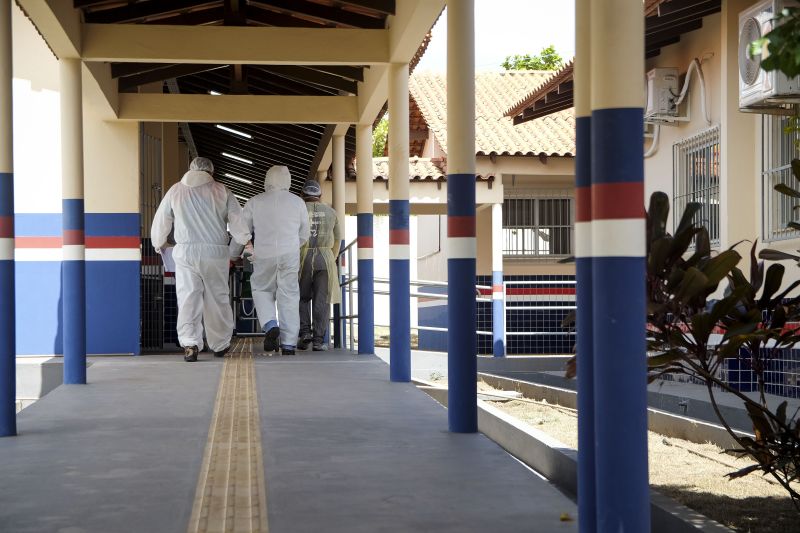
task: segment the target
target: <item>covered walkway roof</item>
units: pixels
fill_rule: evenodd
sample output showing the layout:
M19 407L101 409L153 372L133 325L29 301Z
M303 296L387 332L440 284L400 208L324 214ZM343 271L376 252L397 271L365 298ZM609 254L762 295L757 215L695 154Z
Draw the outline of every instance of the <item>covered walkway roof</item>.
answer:
M428 45L429 31L445 2L413 2L403 5L395 0L139 0L134 2L114 0L23 0L19 3L58 57L82 57L108 98L110 115L117 119L181 122L181 134L192 152L210 157L215 163L217 178L243 199L263 191L263 176L269 165L284 164L291 169L293 191L298 192L304 181L330 165L330 143L334 133L345 133L346 160L355 157L355 132L351 124L373 121L386 102L386 65L388 61L409 62L412 70ZM274 28L273 38L247 31L255 28ZM225 102L208 100L215 95L233 97ZM317 30L331 30L321 36Z

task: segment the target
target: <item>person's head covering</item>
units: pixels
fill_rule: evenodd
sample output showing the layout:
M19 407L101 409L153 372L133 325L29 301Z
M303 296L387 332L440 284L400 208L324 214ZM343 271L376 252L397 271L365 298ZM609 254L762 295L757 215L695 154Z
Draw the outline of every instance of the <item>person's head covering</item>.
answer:
M203 157L196 157L191 161L189 169L195 171L203 171L213 175L214 170L214 166L210 159Z
M284 190L288 191L290 189L291 181L291 177L289 169L285 166L277 165L271 167L266 173L264 184L265 192L269 192L277 190Z
M305 182L302 192L304 196L313 197L320 197L322 193L320 185L316 180L310 179Z

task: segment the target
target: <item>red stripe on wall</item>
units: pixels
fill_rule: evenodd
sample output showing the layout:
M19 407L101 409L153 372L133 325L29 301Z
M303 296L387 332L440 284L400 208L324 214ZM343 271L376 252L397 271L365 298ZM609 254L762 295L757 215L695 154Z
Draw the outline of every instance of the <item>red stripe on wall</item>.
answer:
M510 296L519 296L550 295L575 295L576 293L575 288L508 288L506 294ZM492 295L492 289L478 289L482 295Z
M82 245L85 243L83 230L63 230L63 245Z
M374 241L373 237L365 236L359 236L357 242L358 248L373 248Z
M588 222L592 220L592 206L591 202L592 192L591 187L578 187L576 190L576 222Z
M476 224L474 216L448 216L447 221L448 225L447 232L448 237L476 237Z
M409 245L409 230L405 229L398 229L396 230L390 230L389 241L390 244L403 245Z
M644 182L597 184L592 186L592 208L591 219L595 220L608 219L629 219L645 217L644 198Z
M0 217L0 238L13 238L13 217L9 216Z
M87 236L85 240L87 248L140 248L140 238L136 236L120 237L101 237L97 236L91 237Z
M15 248L62 248L62 237L15 237Z

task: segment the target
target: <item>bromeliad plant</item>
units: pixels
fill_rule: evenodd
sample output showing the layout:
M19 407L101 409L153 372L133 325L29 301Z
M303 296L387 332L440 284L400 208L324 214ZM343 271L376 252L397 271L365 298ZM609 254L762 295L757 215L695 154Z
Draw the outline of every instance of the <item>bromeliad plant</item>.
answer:
M752 457L757 464L729 474L732 479L760 470L774 477L790 494L796 506L800 509L800 495L796 484L800 467L800 421L796 413L787 416L787 401L773 409L768 403L764 376L769 360L778 350L792 346L800 337L794 329L786 327L788 321L800 315L800 298L787 298L800 282L795 282L781 292L785 268L779 264L772 264L765 270L765 262L757 260L754 243L750 251L751 266L747 277L738 267L741 257L734 247L712 255L708 231L693 222L702 204L689 203L673 236L666 229L670 202L666 194L657 192L651 196L647 217L648 378L652 380L667 374L682 374L706 385L712 406L722 424L739 446L732 452ZM742 436L734 431L719 408L715 395L721 390L733 394L742 401L753 424L754 438ZM725 359L738 358L751 368L756 380L758 395L754 398L729 385L722 374ZM728 285L720 299L712 298L724 280Z

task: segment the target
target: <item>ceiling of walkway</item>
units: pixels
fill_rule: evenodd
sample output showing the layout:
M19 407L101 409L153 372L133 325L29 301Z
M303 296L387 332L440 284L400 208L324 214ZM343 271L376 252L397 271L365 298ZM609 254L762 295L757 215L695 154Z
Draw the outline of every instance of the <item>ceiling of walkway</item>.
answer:
M73 0L74 7L81 9L85 23L116 24L206 25L381 29L387 27L387 18L395 13L396 1L390 0ZM192 94L314 95L356 95L366 67L362 65L330 66L260 65L218 65L139 63L113 63L112 74L118 81L120 92L137 92L144 86L157 90L160 82L162 91ZM333 133L333 126L322 124L192 124L187 126L198 153L211 158L216 166L216 177L243 199L263 191L263 176L269 166L282 163L289 167L293 178L292 189L298 191L307 177L313 176ZM355 150L354 131L352 127L346 137L346 159L351 160Z

